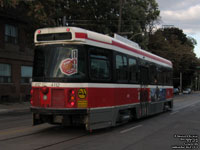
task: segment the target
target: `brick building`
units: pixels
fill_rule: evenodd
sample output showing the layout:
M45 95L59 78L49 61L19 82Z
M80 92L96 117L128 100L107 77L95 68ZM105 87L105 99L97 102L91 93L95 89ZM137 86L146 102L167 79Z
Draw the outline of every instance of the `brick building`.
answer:
M33 51L30 47L31 47L30 40L29 40L26 32L28 31L28 22L23 19L20 14L18 14L14 11L10 11L0 8L0 102L24 101L29 99L30 88L30 83L29 81L32 76Z

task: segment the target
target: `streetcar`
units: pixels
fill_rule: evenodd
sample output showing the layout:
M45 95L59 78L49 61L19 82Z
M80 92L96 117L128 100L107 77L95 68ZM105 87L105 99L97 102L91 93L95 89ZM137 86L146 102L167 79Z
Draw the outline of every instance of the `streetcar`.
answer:
M33 114L33 125L38 125L43 123L58 124L68 126L84 125L85 129L89 131L102 128L113 127L131 120L145 117L159 113L173 108L172 63L168 60L143 50L135 43L117 35L114 38L109 36L80 28L74 27L57 27L53 28L44 28L36 30L34 36L35 50L33 68L31 96L31 110Z

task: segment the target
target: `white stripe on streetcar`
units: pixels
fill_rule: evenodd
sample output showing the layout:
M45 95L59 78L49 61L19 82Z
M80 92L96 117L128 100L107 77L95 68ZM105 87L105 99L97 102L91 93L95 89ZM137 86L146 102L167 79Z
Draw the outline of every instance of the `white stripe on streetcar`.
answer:
M32 86L35 87L41 87L45 86L50 87L61 87L76 88L74 87L83 88L141 88L141 85L139 84L114 84L110 83L112 84L104 83L67 83L51 82L32 82ZM142 88L144 88L173 88L173 86L162 86L152 85L148 85Z

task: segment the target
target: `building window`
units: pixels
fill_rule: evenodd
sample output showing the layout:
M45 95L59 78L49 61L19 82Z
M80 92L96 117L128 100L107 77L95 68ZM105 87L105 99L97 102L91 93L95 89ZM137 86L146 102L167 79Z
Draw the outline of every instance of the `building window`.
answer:
M5 27L5 42L16 44L18 43L18 28L15 26L6 24Z
M30 66L21 66L21 83L29 83L31 78L32 78L32 67Z
M11 65L9 64L1 64L0 62L0 83L11 83Z

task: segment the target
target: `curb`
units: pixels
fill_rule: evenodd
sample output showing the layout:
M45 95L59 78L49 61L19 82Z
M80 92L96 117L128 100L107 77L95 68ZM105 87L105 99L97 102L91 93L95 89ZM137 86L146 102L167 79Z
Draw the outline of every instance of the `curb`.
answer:
M0 115L10 114L19 113L30 113L30 108L25 108L23 109L0 109Z

